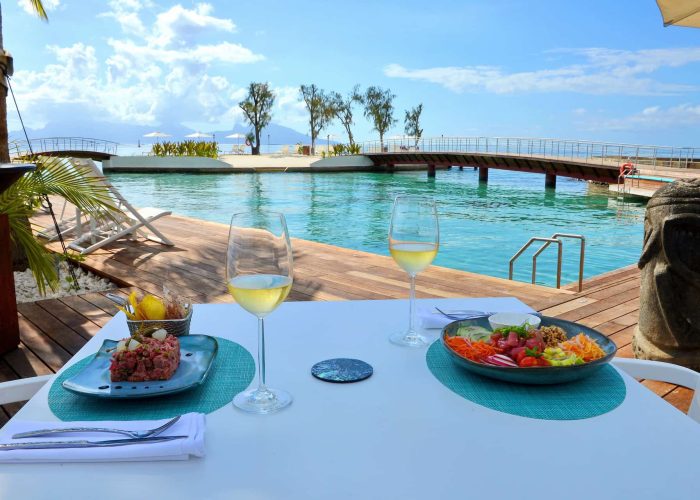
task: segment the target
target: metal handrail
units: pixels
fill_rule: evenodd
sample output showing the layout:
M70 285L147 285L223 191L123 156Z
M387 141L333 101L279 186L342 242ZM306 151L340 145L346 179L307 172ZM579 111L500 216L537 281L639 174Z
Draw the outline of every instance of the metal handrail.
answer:
M117 154L117 151L119 143L101 139L78 137L50 137L46 138L39 138L15 142L14 146L19 155L26 154L31 150L35 153L40 153L48 151L84 151L103 152L109 154Z
M556 243L558 246L557 271L557 281L556 288L560 288L561 284L561 278L562 256L563 248L561 240L556 238L532 237L528 241L509 261L509 279L512 280L513 278L514 263L530 245L536 241L546 242L547 247L551 243ZM534 268L533 266L532 283L535 284L535 275Z
M556 233L551 236L551 239L567 238L580 239L579 264L578 291L582 291L585 251L585 239L584 235L563 233ZM536 278L536 258L548 247L551 242L546 242L541 248L537 250L533 256L532 275L532 282L534 285ZM559 262L558 272L560 275L561 266L561 262ZM560 282L560 277L558 274L557 280L558 284Z
M500 154L514 156L559 159L614 166L618 166L621 161L628 161L654 169L664 167L688 168L690 163L700 163L700 148L626 144L619 144L562 139L543 138L501 137L434 137L422 138L417 141L413 137L407 137L387 139L383 141L369 141L361 144L361 150L363 154L390 153L438 153Z

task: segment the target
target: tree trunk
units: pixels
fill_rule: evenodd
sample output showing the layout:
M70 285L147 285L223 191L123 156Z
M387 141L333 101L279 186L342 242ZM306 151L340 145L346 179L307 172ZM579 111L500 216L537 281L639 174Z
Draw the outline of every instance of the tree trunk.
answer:
M2 84L0 84L0 163L7 163L10 161L9 152L9 143L7 119L7 85L4 73L2 76ZM2 33L2 16L1 3L0 6L0 51L4 52L4 45Z
M8 96L7 77L5 73L1 74L0 88L0 163L10 163L9 146L9 138L7 118L7 98ZM13 271L25 271L28 267L28 259L22 247L11 241L11 247L12 265ZM4 53L4 43L2 33L2 12L0 3L0 53ZM22 222L28 227L30 226L29 220L27 219Z
M255 127L255 143L253 147L252 148L252 154L255 155L259 155L260 153L260 131L258 127Z

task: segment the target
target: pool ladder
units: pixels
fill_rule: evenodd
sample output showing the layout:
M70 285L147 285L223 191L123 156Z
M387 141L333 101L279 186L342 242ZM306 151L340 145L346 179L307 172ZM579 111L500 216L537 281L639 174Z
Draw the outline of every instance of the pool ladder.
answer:
M556 288L561 288L561 282L563 247L562 238L580 239L579 263L578 292L582 291L583 276L585 252L585 238L583 235L562 233L554 233L550 238L540 237L531 237L526 244L518 250L509 261L509 280L513 280L514 262L535 242L543 242L544 244L533 254L532 261L532 284L536 284L537 257L551 244L554 243L558 246L557 253L557 265Z

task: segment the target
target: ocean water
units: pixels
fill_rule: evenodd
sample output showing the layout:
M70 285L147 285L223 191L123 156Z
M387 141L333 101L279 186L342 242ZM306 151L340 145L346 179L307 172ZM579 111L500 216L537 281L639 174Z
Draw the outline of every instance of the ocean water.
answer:
M605 187L562 177L558 178L556 189L544 189L544 175L490 169L488 185L478 183L478 171L453 169L437 172L436 179L428 179L425 172L369 173L159 174L109 174L111 182L136 206L156 206L183 215L227 224L232 213L263 210L284 212L292 236L384 255L388 255L387 236L393 198L401 194L431 195L438 204L440 231L440 249L434 264L499 277L508 277L508 261L531 236L548 237L557 232L582 234L586 237L585 278L635 263L641 252L645 201L618 200ZM538 259L537 283L554 285L556 273L556 245L551 245ZM563 284L578 279L578 241L572 240L564 243ZM515 264L515 279L530 282L532 256L538 245L533 245Z

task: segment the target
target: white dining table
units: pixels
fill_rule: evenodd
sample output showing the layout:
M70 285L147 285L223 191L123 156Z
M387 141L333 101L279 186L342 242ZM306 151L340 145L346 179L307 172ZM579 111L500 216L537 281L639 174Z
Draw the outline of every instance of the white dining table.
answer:
M295 401L280 413L260 416L243 413L228 404L207 416L206 457L177 462L128 463L0 464L0 496L3 500L56 499L121 499L130 498L219 500L228 499L439 499L498 498L700 499L697 477L700 470L700 425L623 373L627 395L618 408L597 417L573 421L529 419L488 409L452 393L433 376L425 363L426 349L401 348L388 342L388 334L407 325L407 300L386 301L301 302L283 303L266 321L268 385L290 391ZM257 349L256 319L235 304L196 305L190 333L224 337L238 342L254 354ZM334 384L314 379L309 370L317 361L337 357L359 358L374 366L374 375L360 383ZM421 308L528 311L527 307L515 299L420 299ZM105 338L118 339L127 334L125 319L121 312L76 354L69 364L95 353ZM14 419L56 421L47 404L48 384L20 410Z

